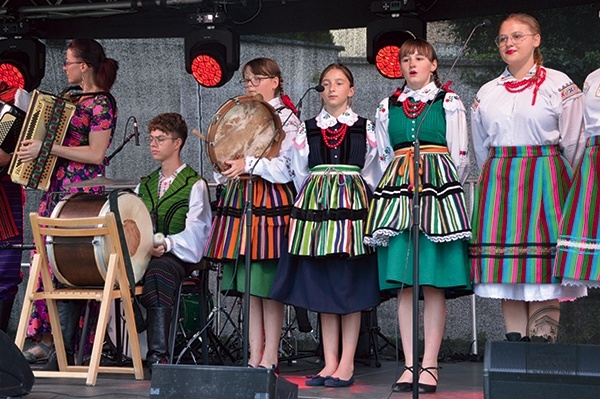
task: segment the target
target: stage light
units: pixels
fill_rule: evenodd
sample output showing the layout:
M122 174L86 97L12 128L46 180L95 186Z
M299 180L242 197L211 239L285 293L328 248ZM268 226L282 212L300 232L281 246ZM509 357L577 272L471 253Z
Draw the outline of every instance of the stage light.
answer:
M185 37L185 62L187 72L193 75L197 82L204 87L220 87L230 80L239 67L239 36L235 33L225 29L217 29L213 27L206 27L191 34Z
M415 17L409 16L398 16L400 17L378 19L372 22L367 25L367 59L369 63L375 64L378 71L385 77L391 79L397 79L402 77L399 60L398 57L402 43L411 38L420 38L425 39L425 22Z
M0 39L0 79L13 87L17 87L29 91L33 90L39 86L45 73L45 47L39 40L24 37Z

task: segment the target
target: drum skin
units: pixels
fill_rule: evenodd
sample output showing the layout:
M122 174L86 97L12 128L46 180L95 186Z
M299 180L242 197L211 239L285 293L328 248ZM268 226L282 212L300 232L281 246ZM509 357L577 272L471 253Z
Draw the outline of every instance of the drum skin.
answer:
M213 166L218 173L227 170L229 166L223 162L238 159L248 156L272 158L277 156L285 136L280 118L276 110L259 95L255 96L241 96L228 100L211 119L207 135L207 151Z
M51 268L58 281L68 286L77 287L100 287L104 285L105 278L108 265L110 242L108 237L99 236L93 237L57 237L47 236L46 245ZM136 283L142 279L151 257L153 231L150 215L142 200L135 194L128 192L121 192L118 199L119 209ZM98 195L86 193L77 193L69 196L59 202L50 217L59 219L105 216L110 210L108 194Z

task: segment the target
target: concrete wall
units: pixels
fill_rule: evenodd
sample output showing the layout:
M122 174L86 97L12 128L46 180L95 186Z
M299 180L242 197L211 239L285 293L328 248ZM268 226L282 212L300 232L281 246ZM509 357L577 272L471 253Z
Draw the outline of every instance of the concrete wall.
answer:
M118 78L113 90L119 106L119 117L114 139L108 154L112 153L132 130L131 123L126 130L126 120L134 115L140 123L140 132L146 134L147 121L160 112L180 112L191 127L206 131L211 116L230 98L244 93L237 82L241 77L240 71L222 88L208 89L198 86L193 78L184 70L183 39L138 39L134 40L101 40L108 56L117 59L120 63ZM341 47L318 45L256 37L242 37L241 54L241 65L256 57L266 56L276 60L283 72L286 93L296 102L307 88L317 84L318 76L327 64L341 61L351 69L355 77L356 92L352 106L359 114L373 119L378 102L396 89L398 82L385 79L363 57L339 58ZM152 171L157 165L149 155L147 146L135 147L131 141L112 161L107 169L107 177L136 179ZM455 348L457 352L469 352L472 318L470 296L448 301L448 320L445 337L466 341L465 347ZM67 84L62 67L66 41L48 42L46 75L41 86L42 90L54 93L60 92ZM476 300L478 332L481 337L499 339L503 338L503 325L498 301L478 299ZM477 89L463 82L462 76L476 72L488 80L497 75L502 68L497 64L488 65L460 63L450 77L455 91L462 95L464 103L469 107ZM183 152L183 159L212 181L212 171L200 140L191 135ZM382 304L378 312L380 326L384 335L393 336L396 330L396 302L394 298ZM320 109L320 98L312 91L304 101L303 118L313 117ZM39 192L28 190L26 213L35 211L39 203ZM440 66L440 77L445 77L453 59L443 59ZM24 242L32 242L29 233ZM28 254L24 254L24 262L28 261ZM214 290L215 279L210 280ZM13 319L17 317L17 307Z

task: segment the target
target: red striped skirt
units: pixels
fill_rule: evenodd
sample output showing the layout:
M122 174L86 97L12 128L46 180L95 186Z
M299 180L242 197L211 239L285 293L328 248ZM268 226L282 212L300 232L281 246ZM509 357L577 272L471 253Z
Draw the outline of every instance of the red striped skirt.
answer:
M292 183L284 184L275 184L256 177L253 181L251 251L251 260L260 260L276 259L280 257L282 242L287 233L290 217L295 195L295 190ZM228 182L219 200L212 225L210 237L205 250L205 257L212 260L234 260L246 254L246 240L247 228L243 214L248 194L248 179L235 179Z

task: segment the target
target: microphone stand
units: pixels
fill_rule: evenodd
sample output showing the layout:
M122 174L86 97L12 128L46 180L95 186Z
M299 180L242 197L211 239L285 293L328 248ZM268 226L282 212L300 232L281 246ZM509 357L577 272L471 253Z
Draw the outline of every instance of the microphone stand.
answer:
M134 126L134 130L132 133L125 137L125 133L124 134L124 139L121 145L115 149L116 150L107 157L107 161L109 161L123 149L127 143L131 141L134 137L136 140L136 146L139 146L139 133L137 127L137 121L135 117L134 116L130 116L127 120L125 128L125 132L127 131L127 126L128 128L129 121L133 119Z
M115 151L108 156L107 159L109 161L116 155L121 151L122 151L126 144L132 140L135 136L136 135L134 131L133 133L126 137L120 146L115 149Z
M419 271L420 255L419 251L420 209L420 192L421 188L419 179L420 161L420 149L419 134L423 124L436 99L435 96L427 105L415 132L415 139L413 143L414 163L414 174L416 177L413 183L413 196L412 217L411 232L413 256L413 293L412 297L413 301L412 314L413 319L412 332L412 337L413 371L412 375L413 379L412 392L413 399L419 399L419 393L418 385L419 377L419 358L418 354L419 347L418 343L419 327L419 295L420 291L419 276ZM480 24L476 25L471 32L458 54L449 71L444 77L443 81L447 80L454 68L458 60L462 55L467 45L477 28L488 26L491 21L485 20Z

